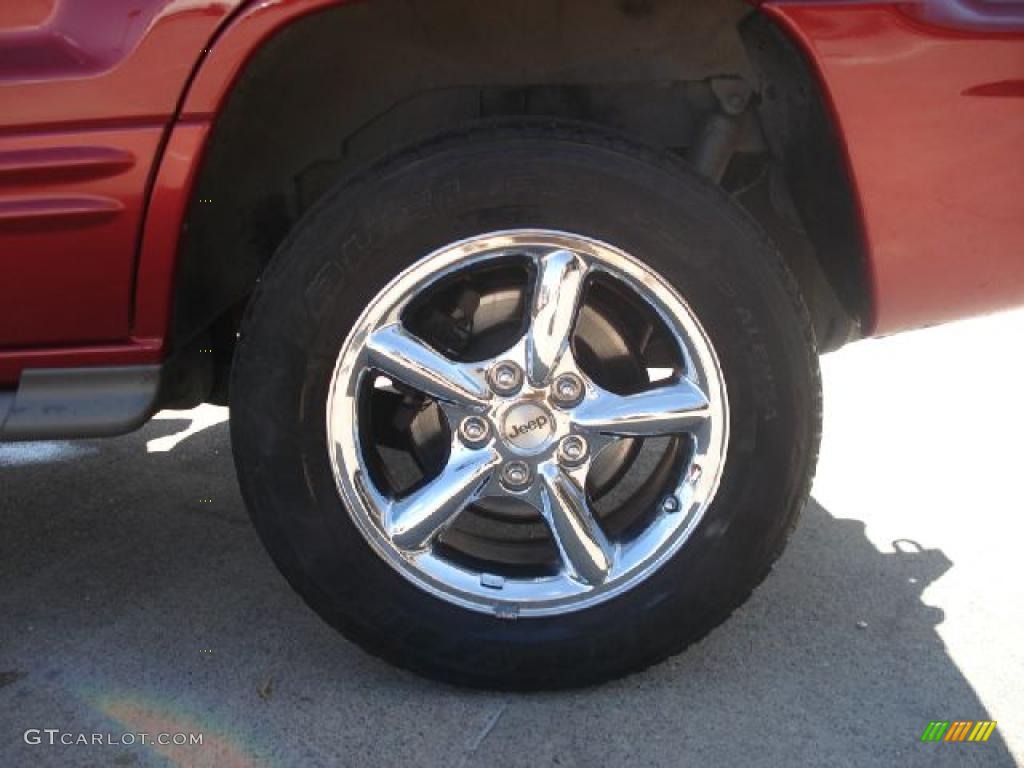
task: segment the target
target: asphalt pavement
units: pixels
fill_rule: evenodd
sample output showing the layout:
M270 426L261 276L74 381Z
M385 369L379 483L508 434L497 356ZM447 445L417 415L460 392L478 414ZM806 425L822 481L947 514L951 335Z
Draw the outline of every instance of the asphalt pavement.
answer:
M767 581L732 619L684 654L636 676L584 691L531 695L463 691L421 679L368 656L321 623L277 574L248 521L234 478L225 409L165 412L138 433L117 439L0 445L0 766L555 766L1014 765L1024 760L1024 493L1024 359L1024 311L849 346L825 359L826 436L812 499L785 555ZM921 732L932 721L997 721L986 743L920 743ZM203 734L202 746L59 743L63 734L117 738L142 733ZM45 728L60 731L51 746Z

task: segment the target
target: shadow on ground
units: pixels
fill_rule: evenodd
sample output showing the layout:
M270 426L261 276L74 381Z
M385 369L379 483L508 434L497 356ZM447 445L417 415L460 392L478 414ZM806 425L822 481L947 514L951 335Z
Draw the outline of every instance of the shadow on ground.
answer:
M583 692L523 696L461 691L426 682L369 657L328 630L289 589L265 555L249 523L236 487L225 422L191 435L165 452L147 453L147 443L189 427L187 419L157 420L138 433L114 440L0 446L0 765L481 765L566 766L719 764L724 765L1013 765L998 728L985 744L919 743L929 720L988 719L985 709L935 633L943 612L921 602L922 590L952 567L943 553L904 542L897 553L880 553L865 537L862 522L834 518L813 500L776 572L736 616L687 653L635 677ZM26 745L22 734L29 728L56 728L75 734L201 731L203 747Z

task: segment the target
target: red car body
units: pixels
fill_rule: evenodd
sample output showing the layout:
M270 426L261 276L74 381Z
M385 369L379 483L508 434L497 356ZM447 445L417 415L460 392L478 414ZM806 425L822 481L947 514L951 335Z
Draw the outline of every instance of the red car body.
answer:
M22 370L157 363L165 356L182 227L190 206L201 205L193 187L203 163L206 141L243 69L259 48L299 17L345 3L340 0L95 0L26 0L0 5L0 389L17 387ZM801 48L813 66L841 141L860 216L869 279L864 335L886 334L1024 302L1024 4L961 0L931 3L778 2L759 6Z

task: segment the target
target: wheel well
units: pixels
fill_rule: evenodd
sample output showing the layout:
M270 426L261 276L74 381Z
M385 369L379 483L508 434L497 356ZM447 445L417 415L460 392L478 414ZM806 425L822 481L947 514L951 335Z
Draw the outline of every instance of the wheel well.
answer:
M596 122L684 156L719 183L755 216L776 240L801 282L822 348L834 348L853 336L866 310L863 252L856 213L840 147L807 64L779 30L742 0L695 3L682 0L513 0L499 4L457 0L376 0L327 9L296 21L270 39L251 59L215 124L193 199L209 201L189 208L177 278L171 338L175 384L167 387L166 401L226 400L226 381L241 311L266 262L304 211L341 175L400 146L466 121L503 116L546 116ZM197 348L213 348L214 356L192 354Z

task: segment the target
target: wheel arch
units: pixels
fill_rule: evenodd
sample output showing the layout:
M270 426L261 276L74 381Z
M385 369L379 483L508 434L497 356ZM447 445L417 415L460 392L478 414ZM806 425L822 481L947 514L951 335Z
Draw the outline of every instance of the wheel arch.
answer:
M524 114L589 120L692 155L729 93L739 92L751 107L735 117L730 151L764 156L770 167L753 195L742 191L735 196L774 237L801 282L823 348L835 348L854 336L870 314L865 253L841 142L810 66L776 23L740 0L702 5L637 0L522 2L513 11L457 0L439 6L414 3L286 0L246 7L213 42L187 91L158 176L151 209L181 222L180 238L172 237L167 224L154 228L166 237L145 237L138 297L152 293L160 275L173 286L151 324L163 317L174 385L168 387L168 401L224 400L238 319L262 269L280 241L333 177L398 145L471 118ZM829 181L816 181L812 169L792 147L811 137ZM161 201L161 178L169 167L185 197L172 205L170 183ZM818 205L821 183L834 192L830 206ZM571 45L560 49L551 42L566 39L567 25L572 27ZM752 172L731 181L737 189L747 183ZM453 50L458 40L466 40L467 51ZM173 157L179 131L183 151ZM814 120L800 116L810 105Z

